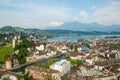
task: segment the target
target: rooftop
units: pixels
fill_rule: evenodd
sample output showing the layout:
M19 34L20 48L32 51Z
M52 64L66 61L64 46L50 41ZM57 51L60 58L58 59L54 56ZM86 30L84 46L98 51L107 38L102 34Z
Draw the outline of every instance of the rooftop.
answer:
M61 65L66 64L67 60L62 60L58 62L56 62L57 65Z

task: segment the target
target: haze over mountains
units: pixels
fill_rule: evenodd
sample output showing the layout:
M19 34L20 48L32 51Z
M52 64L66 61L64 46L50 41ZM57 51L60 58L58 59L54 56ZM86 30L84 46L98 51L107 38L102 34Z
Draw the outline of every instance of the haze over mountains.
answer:
M116 25L106 26L101 24L95 23L88 23L74 22L67 22L59 26L53 27L49 27L45 29L57 29L58 31L58 29L62 30L66 30L79 31L91 31L89 32L93 31L97 31L108 32L114 31L115 32L120 32L120 25Z
M77 31L90 32L94 31L107 32L120 32L120 25L114 25L106 26L101 24L95 23L85 23L77 22L73 21L75 22L66 22L63 24L59 26L49 27L43 29L42 30L64 30ZM4 31L4 27L6 29L7 27L7 29L12 31L15 30L10 28L12 27L9 26L5 27L7 26L3 26L1 27ZM33 27L31 28L26 28L29 29L39 29L34 27ZM20 30L24 28L19 28ZM41 30L41 28L39 28L40 30ZM15 27L17 26L12 26Z
M22 32L24 34L29 34L31 33L37 35L35 34L42 36L53 37L63 35L103 35L103 34L107 35L105 34L110 35L119 35L120 33L120 27L115 25L112 25L116 27L108 27L95 23L88 24L76 22L68 22L70 23L66 23L60 26L53 28L48 29L48 27L46 30L42 30L32 27L34 28L26 28L26 29L24 28L12 26L4 26L0 28L0 33L5 34L10 33L14 34L15 33L20 33ZM111 32L110 30L111 28Z
M42 26L38 27L34 26L28 27L27 26L25 27L19 26L20 30L24 28L25 29L32 29L47 30L64 30L77 31L90 32L94 31L103 32L120 32L120 24L110 25L105 25L97 23L83 23L75 21L73 22L66 22L61 25L57 26L51 26L42 28L44 27ZM10 28L12 27L16 27L17 26L12 26L10 27L9 25L9 28L6 24L7 27L4 26L0 26L1 29L2 27L3 31L5 27L5 29L8 28L7 29L12 31L14 30Z

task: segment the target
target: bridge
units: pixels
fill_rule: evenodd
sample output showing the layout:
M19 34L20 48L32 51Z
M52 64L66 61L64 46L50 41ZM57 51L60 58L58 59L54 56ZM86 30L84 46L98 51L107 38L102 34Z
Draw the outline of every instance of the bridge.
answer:
M36 61L28 62L25 63L18 66L14 67L10 69L8 69L0 70L1 71L11 71L19 69L23 67L31 65L38 62L42 62L52 58L54 58L58 57L65 54L58 54L60 55L56 55L52 57L46 59L44 58Z

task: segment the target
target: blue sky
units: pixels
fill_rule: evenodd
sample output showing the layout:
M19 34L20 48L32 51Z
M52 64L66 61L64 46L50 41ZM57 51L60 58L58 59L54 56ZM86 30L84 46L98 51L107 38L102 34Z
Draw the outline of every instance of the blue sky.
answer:
M77 21L79 22L86 23L90 23L95 22L106 25L120 24L120 9L119 11L120 5L120 0L0 0L0 26L10 25L13 26L30 27L44 28L48 26L57 26L62 24L65 22Z

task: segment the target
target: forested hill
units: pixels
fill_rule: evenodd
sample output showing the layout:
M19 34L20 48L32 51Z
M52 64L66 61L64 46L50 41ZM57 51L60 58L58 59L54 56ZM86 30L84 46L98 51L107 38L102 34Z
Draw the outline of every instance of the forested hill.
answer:
M3 36L3 34L6 35L10 35L8 34L14 35L16 33L20 33L24 35L34 34L34 35L42 37L46 36L47 37L54 37L64 35L120 35L120 32L109 32L95 31L79 31L65 30L54 29L50 30L40 30L36 28L27 28L27 29L19 27L5 26L1 28L0 29L0 37L2 33Z
M1 28L0 29L0 37L3 36L7 36L17 34L21 34L26 36L31 34L36 36L43 37L54 37L58 35L53 33L52 33L42 30L41 30L34 28L27 28L27 29L19 27L5 26Z
M61 30L56 29L52 30L43 30L50 33L58 34L67 35L69 34L70 35L74 34L72 35L120 35L120 32L109 32L95 31L89 31L91 32L85 31L79 31L65 30Z

